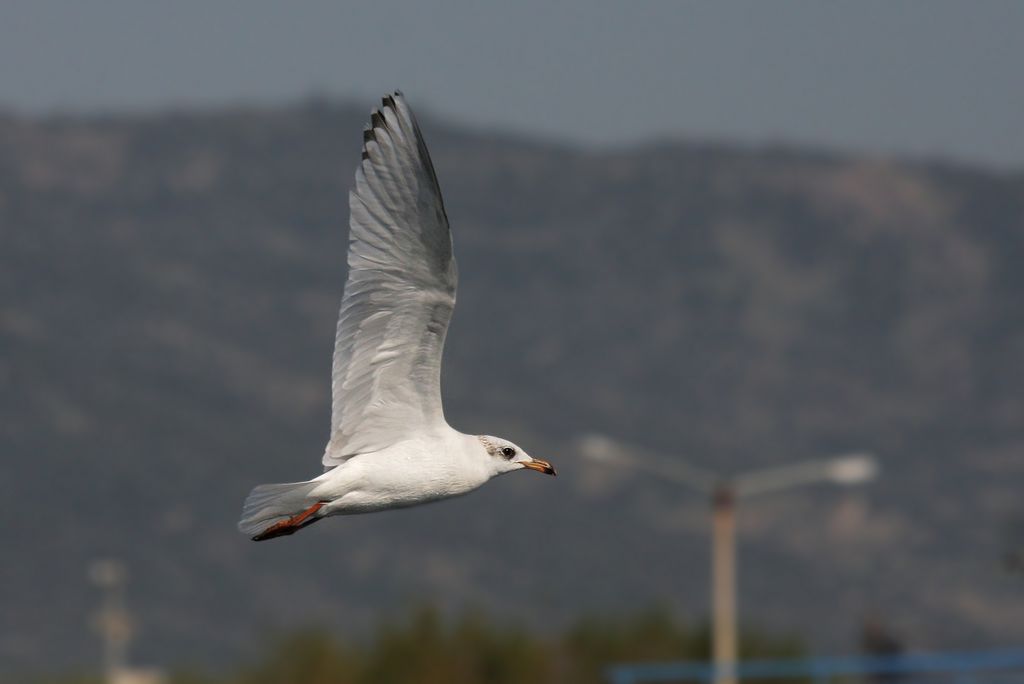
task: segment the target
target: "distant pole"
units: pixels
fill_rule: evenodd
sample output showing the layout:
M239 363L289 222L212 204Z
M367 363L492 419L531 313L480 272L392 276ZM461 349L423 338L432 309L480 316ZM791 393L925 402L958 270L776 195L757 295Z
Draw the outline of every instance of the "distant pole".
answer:
M114 560L102 560L93 563L90 569L91 580L104 591L103 602L97 617L97 626L103 640L103 664L105 681L109 684L116 684L125 670L126 654L132 633L132 625L124 600L124 585L126 578L126 572L121 564Z
M712 496L712 623L714 676L715 684L736 684L736 666L738 657L736 582L736 493L731 485L723 484L716 489Z
M580 451L585 457L608 464L630 466L678 483L695 492L711 498L712 518L712 554L711 558L712 594L711 619L714 684L737 684L738 648L737 611L736 515L738 500L786 491L799 486L828 482L844 486L858 485L871 481L878 473L878 465L873 455L862 452L850 453L826 459L818 459L751 471L726 479L713 472L679 461L669 462L662 458L652 458L650 453L639 447L622 444L602 435L593 434L582 437L578 442Z

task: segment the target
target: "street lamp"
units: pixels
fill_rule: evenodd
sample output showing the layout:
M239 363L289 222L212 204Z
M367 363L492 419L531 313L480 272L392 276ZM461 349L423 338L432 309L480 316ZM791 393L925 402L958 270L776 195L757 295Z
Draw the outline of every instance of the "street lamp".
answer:
M104 665L105 681L109 683L116 682L121 672L125 671L125 654L133 633L133 625L129 614L125 606L124 587L128 574L121 563L112 559L101 559L93 562L89 568L90 579L104 592L102 608L98 614L96 623L104 642Z
M134 631L133 622L125 603L124 590L128 575L125 566L119 561L112 559L102 559L93 562L89 567L89 575L93 583L103 591L103 604L97 616L96 625L104 641L104 684L163 684L166 680L161 671L153 668L135 668L126 666L126 652Z
M737 631L736 574L736 507L740 499L789 489L800 485L827 482L848 486L864 483L874 478L879 470L873 455L865 453L853 453L827 459L802 462L752 471L732 477L724 477L716 473L681 462L668 462L638 447L625 445L600 435L586 435L577 442L580 453L593 460L613 465L628 466L669 479L709 498L712 512L712 643L716 684L735 684L738 646Z

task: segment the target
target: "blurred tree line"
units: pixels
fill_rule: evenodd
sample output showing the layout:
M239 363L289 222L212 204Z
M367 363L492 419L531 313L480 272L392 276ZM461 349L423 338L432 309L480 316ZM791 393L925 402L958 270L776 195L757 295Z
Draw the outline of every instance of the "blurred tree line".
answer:
M710 632L707 624L685 625L663 610L650 610L627 618L582 618L558 635L546 635L495 622L479 611L469 611L449 621L432 607L421 607L401 622L384 622L369 639L359 640L342 639L327 629L311 628L269 639L263 657L232 672L215 674L193 671L171 672L167 684L590 684L606 681L603 672L611 664L637 661L708 660L710 655ZM795 658L805 655L800 639L748 629L741 636L741 658ZM38 680L33 684L102 684L96 677L65 677Z

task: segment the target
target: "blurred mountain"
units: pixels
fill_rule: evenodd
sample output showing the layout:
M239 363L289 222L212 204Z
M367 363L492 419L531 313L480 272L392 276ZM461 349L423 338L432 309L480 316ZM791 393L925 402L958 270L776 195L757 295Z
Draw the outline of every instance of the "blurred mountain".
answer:
M266 632L317 622L356 635L415 602L482 607L545 633L582 612L611 614L657 603L697 620L707 611L707 503L651 477L589 463L572 449L577 436L596 431L723 472L866 449L882 459L883 479L859 490L813 488L749 503L741 518L741 612L748 623L804 634L817 652L851 652L866 619L881 620L911 648L968 648L1018 643L1024 636L1024 584L1004 565L1006 524L1024 514L1024 177L939 164L850 158L798 150L668 142L597 152L424 122L453 225L462 285L446 354L444 386L449 421L463 431L504 435L559 466L558 480L517 472L465 498L418 509L330 520L290 538L255 545L234 530L243 496L256 483L304 479L316 475L327 432L332 334L344 277L348 188L357 160L366 110L313 100L291 108L86 117L0 118L0 440L5 462L0 510L5 539L0 572L0 661L6 671L93 662L99 646L90 624L100 601L86 570L95 558L120 557L132 570L127 599L137 616L136 656L145 663L228 662L256 653Z

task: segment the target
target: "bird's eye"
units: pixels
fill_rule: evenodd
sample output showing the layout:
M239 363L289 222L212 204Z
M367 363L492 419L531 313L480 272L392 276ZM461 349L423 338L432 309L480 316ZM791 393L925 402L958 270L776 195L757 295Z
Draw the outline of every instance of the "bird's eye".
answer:
M513 458L516 454L516 450L511 447L505 447L501 449L501 453L504 457L509 458Z

